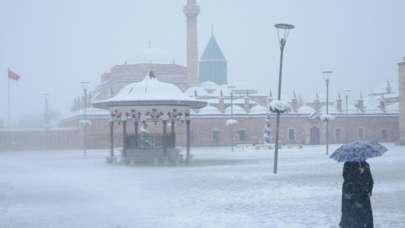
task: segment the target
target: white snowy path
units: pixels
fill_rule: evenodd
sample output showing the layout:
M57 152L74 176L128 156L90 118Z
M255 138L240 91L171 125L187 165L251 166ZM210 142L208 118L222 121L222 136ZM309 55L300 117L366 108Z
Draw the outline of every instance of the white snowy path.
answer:
M340 217L341 178L342 165L327 158L324 154L324 147L307 147L302 149L284 149L280 151L279 175L272 175L272 151L258 151L250 150L230 152L228 148L195 148L193 165L189 167L133 167L108 165L104 161L109 151L90 151L87 159L83 159L81 151L52 151L0 152L0 228L52 228L56 227L69 228L73 227L132 228L294 228L302 227L319 228L336 228ZM391 150L383 157L370 160L375 182L375 189L372 201L374 212L375 228L396 228L405 227L405 147L388 145Z

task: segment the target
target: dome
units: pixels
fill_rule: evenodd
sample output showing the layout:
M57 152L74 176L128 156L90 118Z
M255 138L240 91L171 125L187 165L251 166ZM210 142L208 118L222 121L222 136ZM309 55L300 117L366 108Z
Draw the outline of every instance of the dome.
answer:
M206 105L206 101L199 101L189 97L180 90L177 86L173 84L160 81L154 76L153 72L150 72L142 81L129 84L122 89L120 91L117 95L111 98L106 100L93 103L96 108L105 108L123 106L155 106L159 105L163 106L180 106L194 108L200 108Z
M192 87L188 89L185 92L186 95L190 97L201 96L207 96L208 94L203 88L199 87Z
M214 91L212 90L215 90L219 88L219 85L214 82L210 81L205 81L201 83L200 84L200 85L203 89L208 91L210 90Z
M261 105L258 105L254 106L252 109L251 107L250 114L266 114L267 112L267 108Z
M231 90L229 88L225 87L218 87L213 93L213 95L218 97L223 96L230 96L231 94Z
M311 114L315 113L315 111L312 107L304 105L304 106L299 107L297 112L301 114Z
M143 50L139 52L139 54L134 58L130 58L129 61L131 63L144 63L165 64L170 63L173 61L169 56L165 50L157 48L150 47L148 48Z
M222 114L219 109L211 105L209 105L205 107L201 109L200 108L199 114Z
M246 114L246 112L242 107L235 105L233 105L233 114ZM231 106L230 106L226 108L225 113L227 114L231 114Z

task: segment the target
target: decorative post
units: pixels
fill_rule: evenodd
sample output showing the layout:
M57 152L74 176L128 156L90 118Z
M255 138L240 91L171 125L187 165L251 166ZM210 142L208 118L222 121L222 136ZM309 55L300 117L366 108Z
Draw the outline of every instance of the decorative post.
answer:
M80 82L81 86L82 84L83 92L83 123L83 155L86 159L87 155L87 127L88 123L87 116L88 96L87 85L91 82Z
M234 152L234 127L232 123L230 127L231 133L231 152ZM230 95L231 101L231 118L233 121L233 92L232 90Z
M187 146L186 153L186 164L189 165L190 161L190 129L191 121L189 115L191 114L187 113L186 114L186 148Z
M110 156L112 162L114 155L114 121L112 118L109 124L110 126Z
M163 151L165 158L167 155L167 120L163 120L163 135L162 139L163 147Z
M172 139L171 137L172 142L171 146L175 147L176 143L175 127L175 122L173 119L171 122L171 135Z
M139 127L139 123L138 120L135 120L134 125L135 142L135 146L136 150L138 148L138 144L139 130L138 131Z
M124 157L127 157L126 149L127 145L127 121L125 118L123 121L123 145L122 149L123 147L122 152Z

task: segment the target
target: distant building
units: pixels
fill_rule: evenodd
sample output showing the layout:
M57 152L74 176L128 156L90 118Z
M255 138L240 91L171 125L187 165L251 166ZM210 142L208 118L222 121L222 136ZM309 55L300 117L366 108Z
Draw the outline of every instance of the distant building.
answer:
M199 67L199 78L200 82L210 81L214 82L219 85L223 85L228 83L227 76L227 61L213 34L212 35L202 56L200 60Z

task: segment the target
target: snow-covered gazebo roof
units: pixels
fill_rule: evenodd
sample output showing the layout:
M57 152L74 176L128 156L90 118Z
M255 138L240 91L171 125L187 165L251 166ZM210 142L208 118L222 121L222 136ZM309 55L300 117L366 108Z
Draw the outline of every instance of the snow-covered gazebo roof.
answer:
M198 109L206 106L207 102L194 99L183 93L176 85L160 81L154 76L153 72L151 72L142 81L133 83L126 86L115 96L109 99L95 102L93 104L95 108L109 109L113 107L124 107L147 106L152 107L159 106L184 107Z

